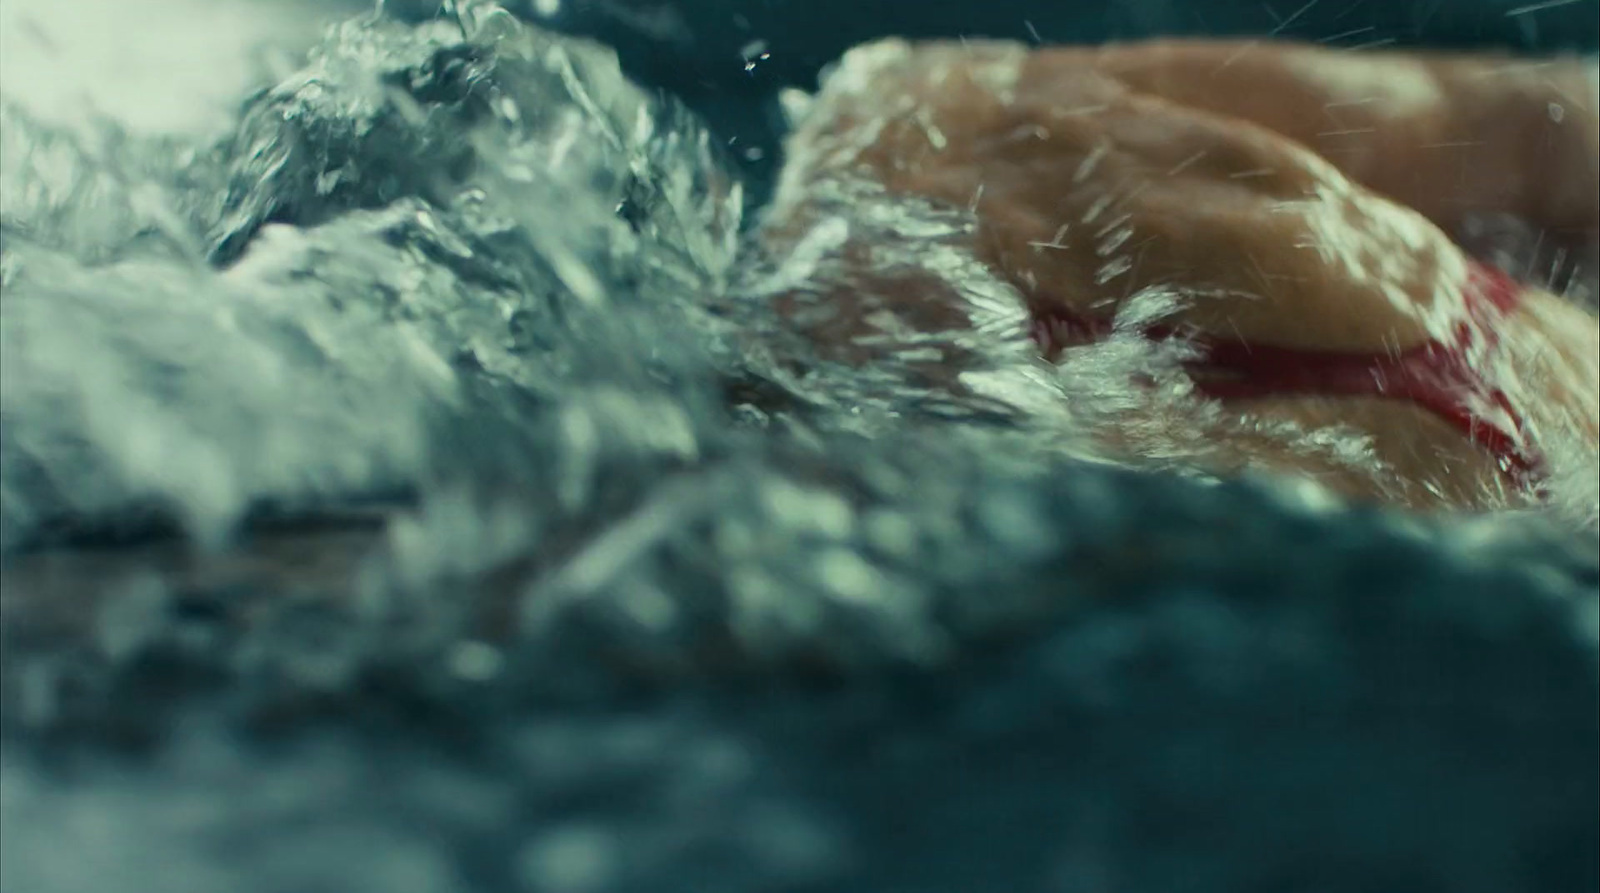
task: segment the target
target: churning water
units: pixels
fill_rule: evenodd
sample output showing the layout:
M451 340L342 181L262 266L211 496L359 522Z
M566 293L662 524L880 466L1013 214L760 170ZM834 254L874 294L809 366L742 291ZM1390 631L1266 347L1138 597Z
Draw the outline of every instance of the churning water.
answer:
M916 376L916 356L866 372L833 369L792 344L754 296L806 271L803 255L770 269L736 265L748 208L726 148L674 99L631 86L606 48L542 31L484 2L416 26L371 16L336 25L302 58L318 6L172 3L139 11L85 1L100 37L69 42L59 7L7 5L0 199L0 543L5 553L0 699L0 885L7 891L507 891L1442 890L1593 889L1595 881L1597 563L1592 538L1527 518L1432 523L1338 504L1295 487L1124 470L1073 445L1070 419L1050 416L1054 384L1001 368L990 393L957 400ZM891 220L935 242L948 220Z

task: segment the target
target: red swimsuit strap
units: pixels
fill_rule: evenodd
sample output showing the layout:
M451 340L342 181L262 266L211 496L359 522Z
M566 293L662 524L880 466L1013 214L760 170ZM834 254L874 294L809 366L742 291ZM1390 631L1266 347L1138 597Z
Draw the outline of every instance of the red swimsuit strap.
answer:
M1199 391L1214 398L1257 398L1289 394L1309 396L1383 397L1409 400L1435 414L1495 457L1500 468L1517 487L1534 487L1545 471L1542 458L1528 447L1524 420L1504 392L1487 381L1468 360L1469 350L1494 347L1494 320L1516 308L1522 292L1513 280L1498 271L1474 263L1465 301L1469 318L1457 326L1453 344L1435 339L1398 353L1314 351L1255 344L1160 325L1143 330L1154 341L1183 335L1203 350L1203 356L1187 365ZM1111 333L1111 322L1053 308L1036 319L1034 336L1051 355L1068 344L1099 340Z

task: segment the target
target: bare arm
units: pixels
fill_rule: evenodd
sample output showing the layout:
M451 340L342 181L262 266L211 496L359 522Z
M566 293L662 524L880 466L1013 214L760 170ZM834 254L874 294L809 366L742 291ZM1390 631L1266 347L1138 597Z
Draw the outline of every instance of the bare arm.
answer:
M1520 59L1504 55L1465 55L1359 52L1288 43L1170 41L1091 48L1053 48L1039 53L1040 66L1090 64L1139 90L1188 106L1253 121L1313 149L1359 183L1425 214L1449 233L1458 234L1468 214L1508 212L1571 242L1594 241L1600 215L1596 59Z
M1356 127L1360 152L1337 161L1268 124L1305 128L1306 85L1275 82L1252 94L1183 80L1166 64L1151 67L1174 79L1148 91L1112 62L1120 51L1147 62L1172 48L1164 44L1108 50L1027 50L1016 45L982 42L917 44L889 41L853 50L821 92L790 141L784 175L762 231L767 246L783 257L823 220L834 220L845 243L825 273L827 324L808 333L830 345L853 339L850 361L872 363L882 310L909 328L981 327L968 309L983 302L931 273L949 266L926 249L885 269L875 231L879 201L915 201L972 223L940 237L940 250L976 260L1017 292L1036 315L1059 307L1104 320L1137 295L1180 294L1166 321L1226 339L1312 351L1398 352L1427 342L1451 343L1471 315L1466 304L1472 265L1435 222L1412 206L1453 196L1432 170L1419 153L1389 159L1377 147L1378 126ZM1125 453L1175 455L1196 436L1237 459L1311 471L1353 494L1382 492L1412 504L1474 505L1500 492L1497 459L1423 408L1379 399L1290 397L1279 399L1238 398L1223 411L1245 418L1287 420L1310 430L1344 426L1367 434L1393 478L1375 486L1370 470L1325 466L1295 443L1254 434L1247 423L1213 430L1161 404L1105 415L1095 436ZM1530 290L1516 312L1496 326L1503 359L1483 368L1552 442L1594 443L1596 321L1578 308ZM1527 213L1548 173L1535 164L1525 171L1456 169L1477 178L1481 206ZM1432 120L1388 122L1386 139L1407 143L1448 133L1435 97L1409 111ZM1246 45L1196 48L1214 67ZM1352 179L1390 177L1407 202ZM1516 156L1483 162L1487 164L1525 164ZM1315 58L1356 59L1313 49ZM1502 148L1527 147L1512 133Z

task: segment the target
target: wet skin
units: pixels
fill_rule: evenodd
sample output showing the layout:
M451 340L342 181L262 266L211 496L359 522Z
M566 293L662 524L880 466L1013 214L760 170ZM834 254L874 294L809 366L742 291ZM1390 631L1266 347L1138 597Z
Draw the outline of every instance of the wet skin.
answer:
M1034 316L1058 311L1103 320L1150 288L1176 290L1187 299L1163 324L1199 335L1300 350L1396 354L1433 342L1450 344L1465 324L1487 348L1469 357L1485 386L1504 393L1523 421L1529 450L1594 456L1600 423L1600 328L1587 310L1532 286L1507 314L1470 313L1473 262L1451 237L1477 213L1506 212L1592 253L1596 230L1596 92L1593 63L1340 52L1288 44L1183 42L1031 50L1008 42L911 44L889 41L851 51L798 124L775 201L762 227L770 250L789 251L817 220L810 197L842 181L860 181L977 215L970 251L1012 286ZM1223 446L1224 466L1257 466L1309 474L1350 495L1424 508L1484 508L1534 499L1504 475L1500 459L1420 405L1394 398L1277 396L1222 400L1232 416L1287 421L1309 430L1341 425L1368 435L1381 468L1347 466L1233 424L1204 433ZM926 325L961 325L967 317L960 292L925 276L874 273L863 264L851 277L872 282L875 307L886 302ZM1103 445L1136 455L1162 451L1162 410L1154 404L1096 432ZM853 311L868 305L843 293L836 298L843 321L813 335L830 342L870 327Z

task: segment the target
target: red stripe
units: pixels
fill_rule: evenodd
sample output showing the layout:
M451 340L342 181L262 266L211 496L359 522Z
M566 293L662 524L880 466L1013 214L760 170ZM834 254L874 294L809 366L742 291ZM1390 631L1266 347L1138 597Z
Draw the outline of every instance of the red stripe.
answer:
M1184 335L1205 354L1187 366L1201 392L1214 398L1257 398L1280 395L1375 397L1409 400L1448 422L1450 426L1495 457L1502 472L1519 488L1534 488L1545 473L1543 459L1528 445L1524 420L1505 393L1488 382L1471 364L1466 353L1474 348L1492 349L1495 345L1494 322L1517 307L1523 293L1513 280L1498 271L1474 263L1465 302L1470 320L1458 325L1455 345L1433 340L1396 354L1303 350L1249 343L1161 326L1148 326L1143 332L1154 341ZM1035 317L1034 338L1051 359L1064 347L1099 340L1111 333L1111 321L1083 316L1067 309L1053 309Z

